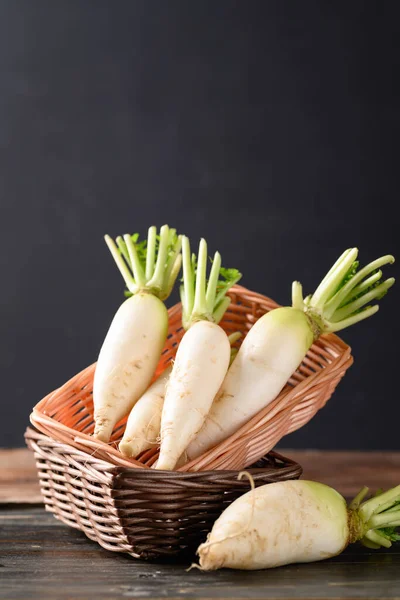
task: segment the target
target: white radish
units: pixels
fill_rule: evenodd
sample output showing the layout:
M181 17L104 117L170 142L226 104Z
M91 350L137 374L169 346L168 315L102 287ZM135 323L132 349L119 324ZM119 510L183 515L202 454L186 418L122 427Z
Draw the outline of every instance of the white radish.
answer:
M314 294L303 300L301 286L297 281L293 285L293 306L273 310L261 317L250 330L229 370L217 395L202 429L186 450L188 460L194 459L232 434L275 399L304 358L311 345L322 333L338 331L370 316L379 310L377 305L365 307L371 300L382 297L394 282L393 277L378 285L382 272L377 270L384 264L394 262L393 256L385 256L369 264L358 272L357 249L350 249L343 254L328 273Z
M136 457L142 452L153 447L159 439L161 424L161 418L167 384L173 367L169 365L144 393L131 410L126 426L123 437L119 445L119 449L121 453L128 457ZM230 344L234 343L242 336L238 331L228 337ZM230 360L232 361L237 352L237 348L231 348L230 353ZM185 457L182 457L182 465L186 462Z
M159 457L155 469L173 470L187 446L195 437L202 426L216 394L226 374L230 360L230 345L227 335L217 323L222 318L231 300L225 296L227 290L239 279L240 275L237 270L222 270L220 253L215 254L209 280L206 287L207 246L205 240L200 241L197 269L191 260L189 241L184 235L182 242L184 284L181 291L183 310L183 325L187 330L180 343L169 380L164 401L161 423L161 441ZM221 273L225 281L219 279Z
M269 568L295 563L319 561L340 554L349 544L360 540L370 548L390 547L392 541L400 539L395 530L400 525L400 485L361 504L369 489L364 487L348 508L343 497L332 488L320 483L302 480L268 484L254 489L235 500L216 521L205 543L199 546L200 567L203 571L224 568L251 570Z
M226 374L229 365L230 353L230 345L227 335L217 324L206 321L198 321L187 332L180 343L175 360L174 367L167 387L162 416L160 456L157 465L157 469L173 469L182 453L201 428L209 410L212 402Z
M313 335L307 324L305 313L295 310L283 308L269 313L273 318L262 318L258 320L244 340L227 374L220 390L215 399L203 428L187 450L187 455L190 460L198 456L233 433L273 400L279 393L289 377L297 368L313 341ZM285 311L291 311L288 316Z
M168 315L163 300L168 297L180 269L181 261L180 249L181 241L176 235L174 230L164 226L160 230L158 253L156 247L156 227L150 227L147 245L137 243L137 235L117 238L118 248L110 237L106 236L106 241L121 273L132 296L125 301L118 310L112 322L101 349L96 366L93 388L94 416L95 425L94 437L104 442L108 442L118 421L127 414L149 385L156 369L165 343L168 330Z
M138 293L125 301L118 310L109 329L98 358L93 389L95 401L95 410L94 414L96 426L95 437L103 441L108 441L116 423L127 414L133 403L142 395L152 378L160 358L168 330L168 317L165 305L156 296Z
M121 453L128 457L136 457L142 452L153 447L156 444L160 434L161 418L167 383L172 369L170 365L163 372L146 391L133 407L131 411L128 419L123 437L119 445L119 449Z

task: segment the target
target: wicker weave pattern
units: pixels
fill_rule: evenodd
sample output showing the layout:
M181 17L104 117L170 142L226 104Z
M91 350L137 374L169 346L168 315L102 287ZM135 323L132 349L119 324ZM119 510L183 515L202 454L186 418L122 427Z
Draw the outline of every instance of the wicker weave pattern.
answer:
M56 517L68 525L81 530L91 539L96 541L108 550L128 553L133 556L147 559L178 554L183 550L196 548L211 529L214 521L230 503L249 488L248 480L238 481L236 471L207 471L188 473L159 471L114 466L33 430L29 428L26 433L26 442L34 450L41 488L47 510L53 512ZM272 482L298 478L301 474L301 467L275 453L271 453L250 469L257 486Z
M181 467L180 471L196 471L208 469L240 469L252 464L271 450L282 437L306 424L328 400L342 377L353 362L350 348L336 335L331 334L322 337L313 345L302 364L276 399L230 437L190 463ZM157 459L158 448L150 449L136 460L124 458L117 450L117 443L122 436L126 418L116 425L110 445L93 440L93 411L92 388L95 365L92 365L38 403L31 415L31 421L36 428L58 441L71 445L78 450L95 454L99 458L115 465L145 468L151 467ZM278 306L273 300L236 285L230 292L232 302L221 324L228 334L240 330L244 336L259 317ZM170 329L167 343L157 370L157 375L162 372L175 355L177 346L183 334L181 323L181 306L177 304L169 310Z

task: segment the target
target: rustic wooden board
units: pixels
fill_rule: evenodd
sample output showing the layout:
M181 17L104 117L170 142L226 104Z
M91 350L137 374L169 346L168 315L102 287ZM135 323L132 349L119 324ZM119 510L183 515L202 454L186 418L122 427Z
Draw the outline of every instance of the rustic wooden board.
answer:
M29 599L40 600L90 600L110 600L127 598L152 600L161 598L232 599L257 599L264 598L280 600L308 599L351 600L358 598L373 599L400 599L400 547L376 552L355 545L340 556L327 561L305 565L296 565L265 571L244 572L224 570L211 573L202 573L197 570L185 571L190 562L191 556L180 563L148 563L136 560L126 555L108 552L89 540L80 532L63 525L40 507L4 507L0 512L0 599L5 600Z
M8 450L4 449L0 449L0 503L39 503L42 501L36 471L35 463L33 453L25 448Z
M347 497L352 497L366 484L373 492L380 488L386 489L400 484L400 452L359 452L304 450L296 450L286 449L280 451L303 466L303 478L320 481L335 488Z
M367 485L373 490L391 487L400 483L400 452L333 452L310 450L297 450L283 449L282 453L300 463L304 468L303 478L314 479L331 485L340 491L345 496L350 497L356 494L362 485ZM27 449L4 450L0 449L0 503L41 503L40 491L38 486L33 454Z
M246 572L222 571L211 573L202 573L196 570L185 571L193 557L184 557L183 562L145 563L125 555L108 552L89 540L79 531L66 527L41 507L29 506L40 499L33 456L27 449L0 450L0 503L4 504L0 511L0 599L9 600L30 598L39 600L67 599L85 600L91 598L112 600L118 598L163 598L244 599L269 598L278 600L311 599L336 599L375 598L400 599L400 547L377 552L355 545L340 556L328 561L306 565L296 565L269 571ZM334 486L346 496L353 496L363 484L369 484L373 491L379 487L390 487L400 482L400 453L357 453L284 450L304 467L304 477L320 480Z

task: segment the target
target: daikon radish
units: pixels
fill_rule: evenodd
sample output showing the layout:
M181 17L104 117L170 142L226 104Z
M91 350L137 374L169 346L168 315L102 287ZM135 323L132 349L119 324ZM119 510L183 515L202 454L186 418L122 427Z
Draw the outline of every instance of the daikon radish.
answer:
M331 487L317 482L301 480L279 482L261 486L241 496L228 506L215 523L205 543L200 545L197 552L200 558L200 569L205 570L224 568L251 570L270 568L289 564L318 561L340 554L349 544L359 541L370 548L390 547L393 541L400 540L396 530L400 525L400 485L367 501L362 502L369 490L364 487L348 507L343 497Z
M325 277L313 295L303 300L301 284L293 282L292 293L293 306L275 309L262 316L249 331L241 346L213 403L203 427L186 451L189 460L194 459L232 434L276 398L279 393L302 361L313 342L323 333L336 332L378 312L378 305L370 306L370 302L383 296L395 281L392 277L380 284L381 266L395 261L391 255L381 257L358 271L357 248L345 251Z
M117 238L117 246L108 235L105 239L115 261L126 283L130 296L119 308L112 322L100 351L95 371L93 391L95 431L94 437L104 442L109 442L115 424L127 414L149 385L159 361L166 339L168 328L168 319L167 310L163 302L170 294L181 266L181 257L180 253L181 241L174 230L165 225L160 230L159 240L155 226L149 229L147 243L139 242L137 234Z
M136 457L142 452L154 446L159 438L161 425L161 417L167 383L173 366L169 366L146 391L133 407L131 411L128 419L123 437L119 445L119 449L121 453L128 457Z
M230 299L224 295L232 285L240 279L240 273L234 269L221 269L221 259L219 252L215 253L208 283L206 285L207 247L205 240L200 241L197 267L195 257L191 257L189 239L183 235L182 242L183 264L183 283L181 294L183 314L183 325L187 330L179 345L171 374L168 383L162 413L160 454L155 468L169 470L173 469L189 443L193 440L203 424L215 396L226 374L230 359L230 345L227 335L218 324L230 303Z
M161 418L165 395L166 387L173 367L169 365L146 391L133 407L131 411L128 419L123 437L119 445L119 449L121 453L128 457L136 457L142 452L153 447L159 441L161 424ZM235 343L241 336L240 331L227 336L231 345ZM237 355L237 349L232 346L230 361ZM187 461L185 459L182 464Z

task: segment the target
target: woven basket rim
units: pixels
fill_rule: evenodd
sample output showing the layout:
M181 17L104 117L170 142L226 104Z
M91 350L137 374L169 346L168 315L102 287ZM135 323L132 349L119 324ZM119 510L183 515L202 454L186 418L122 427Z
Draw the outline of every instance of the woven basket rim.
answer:
M307 356L323 356L331 361L328 365L331 371L335 371L336 377L334 387L324 376L329 370L327 366L309 375L292 387L285 387L278 397L227 438L197 458L185 464L173 472L205 472L204 466L216 460L225 451L243 451L241 441L245 435L250 435L268 429L282 414L287 416L289 411L296 411L297 397L313 386L315 380L320 379L314 387L324 389L323 399L314 413L326 403L337 384L337 379L342 377L353 361L350 347L336 334L323 334L312 346ZM30 421L34 427L50 437L64 443L72 442L76 450L97 455L97 460L102 460L117 467L140 469L149 469L149 466L137 460L126 458L113 446L95 440L87 434L72 428L46 414L46 404L63 389L74 383L77 387L80 379L84 380L95 368L95 362L47 395L35 405L30 416ZM242 298L266 302L271 309L281 306L268 297L239 285L234 285L228 293L234 297L238 295ZM168 310L170 320L180 314L182 303L177 303ZM289 432L298 428L294 426ZM217 471L224 471L223 467Z
M91 466L97 467L102 467L102 472L115 476L123 474L125 478L131 476L136 478L138 476L150 476L155 479L163 479L167 478L172 480L187 479L199 479L208 475L213 477L217 476L222 479L227 476L237 476L241 470L228 469L224 470L181 471L175 470L167 471L151 469L145 469L132 466L126 467L112 464L100 458L93 457L93 462ZM87 459L86 453L64 442L59 442L50 436L39 431L31 425L26 428L24 435L25 440L51 440L55 446L63 450L66 454L77 455L83 458ZM274 450L270 450L263 458L272 458L282 463L282 466L256 467L247 467L246 471L256 475L267 470L272 470L281 471L287 468L291 468L302 469L301 465L293 459Z

